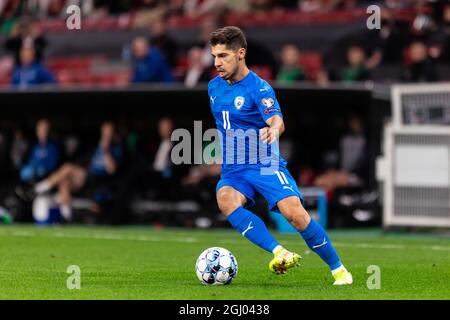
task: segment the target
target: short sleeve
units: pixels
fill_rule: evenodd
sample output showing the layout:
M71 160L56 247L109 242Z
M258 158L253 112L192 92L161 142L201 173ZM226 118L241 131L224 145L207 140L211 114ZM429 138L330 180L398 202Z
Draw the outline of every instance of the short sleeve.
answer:
M256 87L254 95L256 104L265 122L270 118L275 115L280 115L278 116L283 117L281 111L280 106L276 98L275 92L271 86L265 82L262 82L262 84Z

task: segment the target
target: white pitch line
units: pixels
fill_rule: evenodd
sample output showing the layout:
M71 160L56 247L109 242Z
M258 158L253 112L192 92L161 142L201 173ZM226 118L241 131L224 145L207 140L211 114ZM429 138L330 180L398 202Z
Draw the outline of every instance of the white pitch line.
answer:
M118 240L125 241L164 242L165 241L181 243L200 243L204 240L193 237L184 237L174 238L151 236L130 236L130 237L114 234L69 234L57 232L50 235L43 235L43 237L82 239ZM405 250L409 248L404 245L380 245L368 243L360 243L356 244L352 243L335 242L333 244L337 247L360 248L380 249L397 250ZM433 245L431 246L424 246L416 247L422 250L445 251L450 251L450 247ZM35 237L40 235L32 232L14 231L10 235L18 237ZM217 242L233 244L241 243L241 240L235 239L222 239ZM295 244L299 241L288 240L283 243Z

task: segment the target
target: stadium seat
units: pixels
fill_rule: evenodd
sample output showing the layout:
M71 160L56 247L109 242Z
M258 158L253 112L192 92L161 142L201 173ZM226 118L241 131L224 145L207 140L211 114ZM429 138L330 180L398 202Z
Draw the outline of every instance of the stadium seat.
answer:
M322 70L322 57L320 53L312 52L302 52L302 53L299 60L299 64L304 68L306 80L316 80L317 78L318 73Z
M270 66L266 65L254 65L249 68L253 71L257 74L257 75L266 80L269 81L273 80L273 74L271 69Z

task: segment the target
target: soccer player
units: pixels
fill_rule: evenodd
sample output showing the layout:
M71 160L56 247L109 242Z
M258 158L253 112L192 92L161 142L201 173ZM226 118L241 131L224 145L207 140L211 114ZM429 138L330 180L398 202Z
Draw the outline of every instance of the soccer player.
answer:
M218 205L232 227L253 243L263 249L274 254L274 258L269 262L269 270L276 274L284 274L288 269L299 265L300 256L283 248L270 233L262 220L246 208L254 204L255 193L261 193L268 202L270 210L281 213L298 231L310 249L317 254L328 265L335 280L334 285L352 284L352 276L343 265L334 248L329 237L322 227L311 218L302 205L303 198L297 187L296 183L286 168L286 161L281 157L277 148L279 136L284 130L283 117L273 89L267 82L248 69L245 60L247 44L243 32L237 27L229 26L214 31L210 38L211 52L218 75L209 82L208 89L211 109L215 119L221 141L223 158L221 178L216 188ZM266 147L266 151L255 155L255 150L262 150L261 147ZM252 139L252 132L256 135L257 139ZM242 132L246 133L242 139Z

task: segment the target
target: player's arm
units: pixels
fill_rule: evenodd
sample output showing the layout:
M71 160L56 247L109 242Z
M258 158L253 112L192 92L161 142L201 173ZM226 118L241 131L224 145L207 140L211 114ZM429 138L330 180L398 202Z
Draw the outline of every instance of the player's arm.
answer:
M104 156L105 164L105 168L108 173L109 174L111 175L115 173L117 169L117 165L113 157L110 153L105 153Z
M275 93L272 87L265 82L261 85L257 86L254 92L255 96L255 102L263 119L268 126L260 130L260 137L262 141L266 143L271 144L277 140L284 131L285 127L281 110L280 106L276 98Z
M266 120L266 122L269 127L262 128L260 131L260 136L262 141L266 143L271 144L278 139L285 130L285 127L284 122L282 117L278 115L275 115Z

